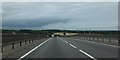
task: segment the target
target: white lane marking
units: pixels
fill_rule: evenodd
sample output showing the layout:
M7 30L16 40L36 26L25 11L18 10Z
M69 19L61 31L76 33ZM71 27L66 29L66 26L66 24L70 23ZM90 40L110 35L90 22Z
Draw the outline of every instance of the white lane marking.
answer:
M67 41L64 42L69 43Z
M82 52L84 54L94 60L98 60L96 58L89 54L80 49L78 51ZM70 46L77 49L78 48L73 45L74 44L69 44ZM60 38L60 39L64 40L61 38Z
M66 41L61 38L57 37L58 38L66 43L69 43Z
M94 60L98 60L89 54L80 49L79 51L86 55L87 56Z
M94 41L82 40L74 38L70 38L73 39L75 39L76 40L88 42L98 44L109 46L114 47L120 48L119 46L116 46L108 44L95 42Z
M51 39L50 37L49 39L48 39L34 48L22 56L18 59L16 60L21 60L22 59L35 50L39 47L43 45L45 43Z
M70 44L70 46L73 46L71 47L76 48L74 45Z

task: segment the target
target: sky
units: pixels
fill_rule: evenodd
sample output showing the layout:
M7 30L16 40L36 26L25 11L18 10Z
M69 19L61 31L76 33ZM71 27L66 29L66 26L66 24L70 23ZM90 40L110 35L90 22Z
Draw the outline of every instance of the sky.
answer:
M120 1L120 0L0 0L3 2L116 2Z
M114 2L3 2L2 5L2 26L3 28L12 29L53 29L70 30L117 30L118 26L118 3Z

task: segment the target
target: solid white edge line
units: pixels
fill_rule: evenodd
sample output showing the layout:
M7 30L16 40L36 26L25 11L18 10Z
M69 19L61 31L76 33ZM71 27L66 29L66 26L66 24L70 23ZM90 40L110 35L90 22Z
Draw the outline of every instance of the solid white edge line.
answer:
M96 60L98 60L89 54L80 49L79 51L91 58L91 59Z
M21 60L22 59L32 52L45 43L49 40L52 38L50 38L48 39L37 46L25 54L18 59L16 60Z

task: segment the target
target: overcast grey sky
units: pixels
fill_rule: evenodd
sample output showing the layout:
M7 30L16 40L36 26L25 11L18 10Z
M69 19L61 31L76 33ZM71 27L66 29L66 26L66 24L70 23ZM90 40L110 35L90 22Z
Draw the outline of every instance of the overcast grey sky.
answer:
M38 2L27 2L5 2L2 4L2 8L3 28L16 29L58 29L77 30L89 29L96 30L116 30L118 26L118 8L117 4L119 3L107 2L78 2L74 3L66 2L56 3Z
M120 1L120 0L0 0L3 2L116 2Z

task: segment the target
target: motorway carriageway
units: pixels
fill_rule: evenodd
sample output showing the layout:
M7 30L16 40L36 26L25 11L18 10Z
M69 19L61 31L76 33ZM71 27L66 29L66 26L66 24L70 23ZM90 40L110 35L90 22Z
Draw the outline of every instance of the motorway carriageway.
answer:
M85 58L93 60L98 60L98 58L118 58L118 47L106 45L101 44L97 43L88 42L86 39L86 41L79 39L72 38L68 37L54 37L50 38L46 40L42 43L37 46L25 54L18 58L20 59L17 60L20 60L26 58Z

